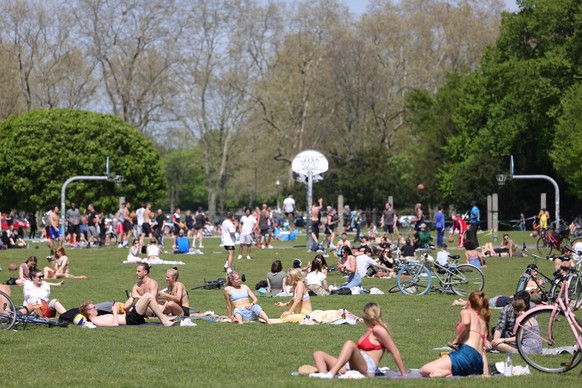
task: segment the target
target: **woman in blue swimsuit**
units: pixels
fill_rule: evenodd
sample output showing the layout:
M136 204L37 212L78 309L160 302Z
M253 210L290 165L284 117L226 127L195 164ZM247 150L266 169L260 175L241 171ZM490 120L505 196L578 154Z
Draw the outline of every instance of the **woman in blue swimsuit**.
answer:
M258 300L248 286L241 284L240 275L236 272L230 272L227 276L227 282L224 291L224 295L226 302L227 314L231 319L233 323L243 323L243 321L253 321L262 318L266 323L270 324L271 322L268 316L258 304Z
M434 377L465 376L475 374L488 375L488 367L486 354L484 348L489 331L489 322L490 316L488 299L482 291L474 291L470 295L465 308L460 312L461 320L457 324L457 336L449 345L457 350L425 365L420 369L420 373L426 377Z

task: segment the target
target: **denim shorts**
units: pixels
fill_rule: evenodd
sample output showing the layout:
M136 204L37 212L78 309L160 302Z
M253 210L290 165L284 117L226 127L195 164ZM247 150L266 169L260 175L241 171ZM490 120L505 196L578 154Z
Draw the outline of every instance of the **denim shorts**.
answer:
M257 320L259 316L259 315L263 310L260 306L255 304L256 305L253 305L251 309L247 309L246 307L240 307L235 309L233 313L233 317L237 314L241 315L244 321L250 321Z
M367 366L367 373L369 374L373 374L377 371L377 366L374 361L365 351L361 350L360 349L360 353L366 362ZM351 370L350 366L348 361L348 363L346 363L346 370Z
M475 374L483 374L483 359L481 354L476 350L470 346L463 344L461 344L456 351L449 354L452 366L452 374L455 376L465 376Z

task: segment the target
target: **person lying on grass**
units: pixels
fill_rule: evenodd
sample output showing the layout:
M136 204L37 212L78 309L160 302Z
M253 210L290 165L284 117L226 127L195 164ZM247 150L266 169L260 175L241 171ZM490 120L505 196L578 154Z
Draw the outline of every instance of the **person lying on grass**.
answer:
M169 317L162 313L160 306L151 294L145 293L139 300L136 305L131 307L125 314L119 313L119 303L113 302L111 314L98 315L95 305L90 301L85 301L80 307L80 314L83 315L97 327L110 327L140 325L145 323L146 311L150 308L156 315L164 326L172 326L177 323L172 320L176 317Z
M184 284L178 281L179 276L178 267L174 267L166 271L166 281L168 286L166 290L159 292L159 297L165 300L162 309L164 314L176 316L189 316L189 305L188 294L184 285Z
M434 377L465 376L475 374L489 375L486 353L484 349L489 331L489 321L490 317L489 304L488 300L484 293L480 291L474 291L470 295L465 308L460 312L461 320L457 324L457 336L449 345L457 350L425 365L419 370L423 377Z
M366 333L360 337L356 344L352 341L347 341L344 345L338 357L336 358L322 351L316 351L313 356L318 372L310 375L310 377L332 379L339 373L344 373L348 370L354 370L358 371L364 375L374 375L383 356L386 350L391 353L402 375L406 376L406 371L398 349L392 339L388 330L387 326L382 319L381 309L377 303L367 303L364 307L363 319L368 329Z
M226 301L227 315L231 319L233 323L243 323L243 321L253 321L258 319L259 317L266 321L269 325L271 322L268 316L258 304L258 300L248 286L241 284L241 276L236 272L232 271L227 274L227 281L224 290L224 296Z
M283 322L289 322L298 323L304 319L309 314L313 311L311 302L303 272L300 268L294 268L288 271L286 279L286 284L291 285L293 298L289 301L285 303L279 302L275 303L277 307L290 306L289 310L282 313L281 318ZM298 309L299 313L295 313Z

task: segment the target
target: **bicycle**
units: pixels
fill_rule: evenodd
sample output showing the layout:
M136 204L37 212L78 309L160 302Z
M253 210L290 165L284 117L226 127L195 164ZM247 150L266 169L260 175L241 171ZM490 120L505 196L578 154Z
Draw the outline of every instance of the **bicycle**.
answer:
M69 323L55 320L48 318L39 317L36 313L28 314L22 314L16 306L10 296L0 290L0 327L4 330L10 330L18 325L25 330L28 324L44 325L50 327L67 327Z
M435 259L427 253L421 256L421 263L410 263L400 270L397 276L397 283L398 287L403 294L410 295L424 295L432 290L444 293L453 293L462 296L468 296L473 290L482 291L484 286L484 276L481 270L473 265L469 264L458 264L459 255L448 255L454 261L446 266L441 265L435 261ZM433 278L438 279L439 287L431 288Z
M541 301L546 302L555 300L555 295L552 296L552 289L555 293L555 286L556 278L550 278L538 270L537 269L538 275L537 279L532 277L533 268L536 268L538 259L551 260L549 261L556 259L552 256L544 257L540 256L528 250L525 242L522 249L524 256L532 256L532 261L526 268L520 277L516 289L516 293L525 290L531 278L533 279L537 289L535 290L529 290L529 294L536 293L541 294Z
M549 373L563 373L576 367L582 360L582 325L577 321L569 300L568 293L571 277L577 272L576 268L566 267L561 267L562 271L571 273L567 274L560 273L562 279L559 293L553 305L542 305L529 310L522 314L516 321L514 331L516 338L516 346L519 353L527 364L542 372Z
M558 296L562 281L562 277L557 273L554 274L554 278L552 279L542 273L538 269L538 279L542 279L541 281L533 279L537 287L537 292L541 294L541 301L544 302L554 303ZM582 261L576 263L577 271L573 274L568 291L568 296L573 310L578 310L582 305ZM521 291L525 289L531 277L532 265L536 265L537 259L543 259L551 261L558 259L565 261L572 260L568 257L564 256L554 256L542 257L528 251L525 242L523 248L524 255L532 255L532 263L526 269L519 279L516 292ZM582 252L576 252L569 247L565 247L566 250L575 254L582 256Z
M553 251L561 252L563 246L571 247L572 243L568 237L569 235L569 230L566 228L557 232L554 230L549 230L542 236L537 240L536 246L539 254L542 255L547 252L550 256ZM549 248L549 252L545 251Z

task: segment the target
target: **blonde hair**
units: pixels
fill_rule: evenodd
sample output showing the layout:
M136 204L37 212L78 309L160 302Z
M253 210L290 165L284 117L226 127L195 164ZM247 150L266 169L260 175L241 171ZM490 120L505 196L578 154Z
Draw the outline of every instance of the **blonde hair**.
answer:
M234 284L232 283L235 277L238 277L240 280L240 275L238 272L234 271L233 271L229 273L228 272L226 282L226 286L231 286Z
M165 272L168 274L172 277L175 279L173 280L178 280L179 276L179 273L177 268L175 267L173 267L169 269Z
M304 280L304 276L303 271L299 268L293 268L288 271L287 274L290 280L290 284L293 288L297 283L305 281Z
M367 325L372 326L379 325L388 331L388 328L385 322L383 321L380 306L376 303L370 302L365 305L363 311L363 317L364 321Z

